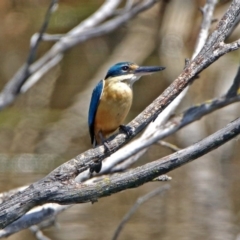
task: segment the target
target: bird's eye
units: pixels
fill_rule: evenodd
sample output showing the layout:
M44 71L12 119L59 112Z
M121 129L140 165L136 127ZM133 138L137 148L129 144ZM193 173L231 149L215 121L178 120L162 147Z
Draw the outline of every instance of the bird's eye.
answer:
M126 71L130 68L127 66L123 66L122 69L124 71Z

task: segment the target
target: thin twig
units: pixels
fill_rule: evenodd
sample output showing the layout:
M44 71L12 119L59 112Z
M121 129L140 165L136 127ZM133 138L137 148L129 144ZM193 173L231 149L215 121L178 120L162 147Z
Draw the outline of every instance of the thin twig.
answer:
M49 24L52 13L56 10L56 5L58 4L58 0L52 0L49 7L47 11L42 25L38 34L34 36L31 40L30 49L29 55L26 64L28 69L31 64L32 64L35 59L36 52L39 45L42 40L43 36L46 31Z
M161 141L156 142L162 146L169 148L171 151L175 152L181 150L180 148L173 144L165 141L163 141L159 140Z
M210 27L212 23L213 13L216 5L218 1L216 0L207 0L205 5L203 6L205 7L200 8L203 16L201 25L195 48L194 52L192 56L192 59L194 59L201 50L205 43L207 39L209 32Z
M155 182L156 180L157 182L162 181L171 181L172 179L172 177L165 174L160 176L156 178L155 178L151 181Z
M36 238L38 240L51 240L50 238L46 237L38 226L34 225L35 226L30 227L30 230Z
M234 97L238 95L238 93L240 86L240 67L239 65L237 73L231 86L228 91L227 90L226 97L229 98Z
M42 37L46 30L50 21L50 18L52 14L55 9L55 7L58 2L58 0L51 0L49 7L47 10L43 23L41 27L38 35L33 39L31 41L29 54L26 63L22 66L21 70L16 73L16 75L18 78L17 82L14 78L11 82L7 83L6 87L4 88L4 92L8 100L12 99L13 97L18 95L20 90L22 86L30 75L31 75L30 66L33 62L35 58L36 52L42 39ZM0 106L1 104L2 99L3 101L1 94L0 95Z
M19 231L24 229L29 228L34 225L38 225L36 226L41 229L46 227L50 225L54 222L57 215L67 209L71 207L71 205L66 206L62 206L58 204L50 203L33 209L17 220L5 228L1 230L0 231L0 238L7 237Z
M112 240L116 240L118 237L124 226L129 220L131 217L137 210L142 204L154 197L160 194L166 193L164 192L170 188L170 185L165 185L163 186L158 188L152 191L145 195L138 198L136 202L131 208L125 215L123 218L115 231L114 236L113 234Z

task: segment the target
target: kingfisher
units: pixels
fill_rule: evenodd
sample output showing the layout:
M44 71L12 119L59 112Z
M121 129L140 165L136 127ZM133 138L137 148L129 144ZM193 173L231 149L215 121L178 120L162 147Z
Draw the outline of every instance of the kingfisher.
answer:
M165 69L165 67L155 66L138 66L137 64L130 62L121 62L112 66L108 71L104 79L99 82L93 90L89 110L88 119L89 131L92 143L94 147L99 144L104 143L106 138L115 131L121 126L124 127L123 123L129 111L132 104L133 95L132 86L140 77L154 73Z

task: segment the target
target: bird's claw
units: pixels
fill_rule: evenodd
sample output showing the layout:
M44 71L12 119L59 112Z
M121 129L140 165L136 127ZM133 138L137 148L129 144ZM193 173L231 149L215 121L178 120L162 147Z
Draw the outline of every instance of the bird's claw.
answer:
M126 134L127 134L127 136L128 138L132 136L134 132L134 129L132 127L124 125L120 125L119 128L120 130Z
M94 162L90 167L89 172L90 170L90 174L92 174L94 172L99 173L101 170L102 166L102 162L100 161L96 162Z
M108 152L111 152L111 148L106 140L104 140L103 144L105 148Z

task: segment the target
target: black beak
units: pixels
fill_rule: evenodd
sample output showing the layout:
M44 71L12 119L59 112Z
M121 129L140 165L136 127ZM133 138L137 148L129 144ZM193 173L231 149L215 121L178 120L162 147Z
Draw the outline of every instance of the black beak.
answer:
M142 66L138 67L135 71L135 74L138 75L142 76L145 75L151 74L156 72L161 71L165 69L165 67L157 66Z

